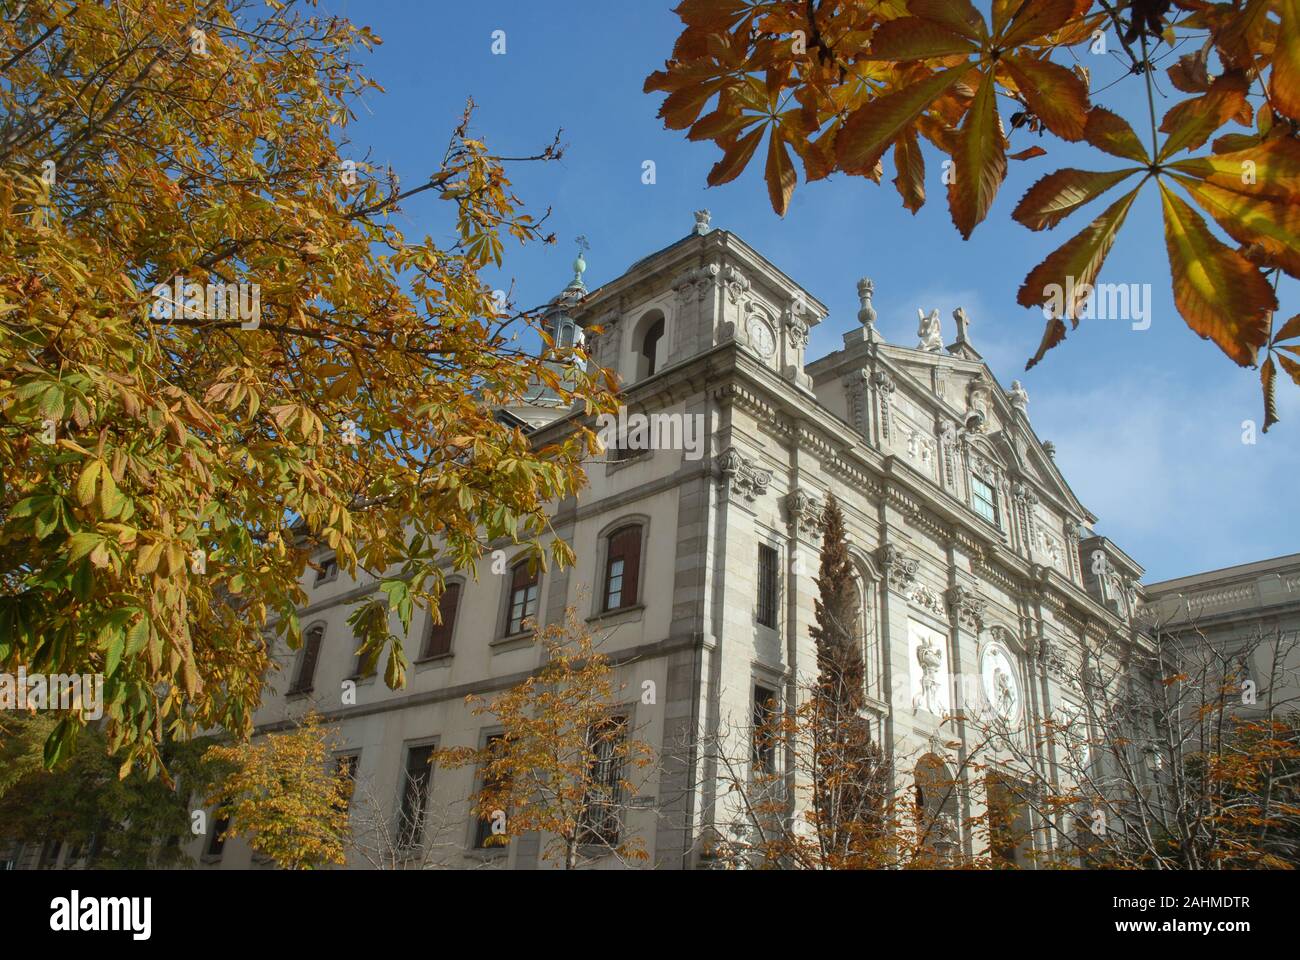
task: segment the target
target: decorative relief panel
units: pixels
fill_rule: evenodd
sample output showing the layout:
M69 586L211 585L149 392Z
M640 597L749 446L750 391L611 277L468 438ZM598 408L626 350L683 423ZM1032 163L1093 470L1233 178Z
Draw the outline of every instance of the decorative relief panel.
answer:
M908 653L911 705L914 713L924 710L936 717L942 717L950 711L950 687L946 653L946 639L942 633L918 621L908 620Z

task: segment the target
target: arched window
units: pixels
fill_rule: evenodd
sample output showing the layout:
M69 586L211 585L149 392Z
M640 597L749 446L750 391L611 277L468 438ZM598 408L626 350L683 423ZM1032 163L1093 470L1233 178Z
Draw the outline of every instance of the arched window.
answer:
M523 631L525 621L536 617L538 608L539 588L539 571L535 566L531 571L528 559L524 559L515 564L512 570L506 636L512 636Z
M325 629L322 624L310 628L305 635L298 662L298 666L288 692L292 694L308 693L313 689L315 670L318 662Z
M917 834L922 847L937 855L942 862L950 860L958 842L958 819L957 782L941 759L933 754L927 754L918 759L914 772L914 787L916 804Z
M642 533L640 525L629 525L614 531L607 539L603 610L609 611L635 605L638 601L639 591L639 571Z
M451 644L462 587L460 581L446 584L439 601L440 622L435 624L431 613L429 628L427 632L421 658L426 659L445 655L451 652Z
M665 330L665 322L662 312L654 311L645 316L637 326L638 335L634 343L636 354L636 379L640 380L653 375L659 367L659 353Z

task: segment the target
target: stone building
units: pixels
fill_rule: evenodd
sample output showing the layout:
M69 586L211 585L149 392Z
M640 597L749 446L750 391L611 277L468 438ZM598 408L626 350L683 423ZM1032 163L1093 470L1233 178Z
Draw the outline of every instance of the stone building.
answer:
M896 760L896 789L909 789L917 770L957 777L969 745L964 722L940 719L980 703L1027 722L1078 711L1068 680L1083 670L1083 650L1133 643L1141 567L1090 528L1095 519L1078 500L1031 427L1025 391L1000 386L971 341L969 318L959 309L949 337L937 312L922 313L917 343L888 344L876 330L871 280L859 280L859 323L830 356L807 359L809 332L828 312L818 298L736 235L710 226L703 211L692 234L637 262L620 277L588 292L580 276L550 304L547 320L561 344L583 335L594 362L617 371L624 385L625 432L580 497L554 505L554 528L578 553L576 567L532 575L510 555L485 558L476 574L451 573L441 629L419 612L405 647L412 664L407 689L390 692L381 680L357 678L348 607L377 584L338 577L325 554L305 585L312 600L299 612L307 640L301 651L278 650L281 665L257 719L266 730L313 705L337 724L359 786L381 822L419 814L422 844L437 848L439 864L542 866L538 836L484 849L482 827L464 803L477 784L472 771L433 769L422 763L431 745L480 745L495 732L468 711L463 698L513 685L538 666L538 648L519 625L528 616L554 621L569 604L580 604L629 692L621 705L641 739L678 758L640 785L639 800L621 811L619 829L640 835L655 868L689 868L701 864L705 837L728 826L717 765L699 737L747 725L765 698L792 703L816 669L811 639L821 506L830 491L842 503L860 587L867 699L874 734ZM546 401L502 412L526 424L541 444L569 430L579 413ZM209 838L195 848L204 863L245 867L252 857L239 840L221 848ZM980 801L974 789L945 801L950 823L961 822ZM350 678L358 685L355 704L341 704L339 692ZM652 705L638 697L648 680L657 692ZM1055 762L1049 750L1036 760L1047 770ZM1051 836L1026 823L1037 844ZM953 835L968 850L977 840Z

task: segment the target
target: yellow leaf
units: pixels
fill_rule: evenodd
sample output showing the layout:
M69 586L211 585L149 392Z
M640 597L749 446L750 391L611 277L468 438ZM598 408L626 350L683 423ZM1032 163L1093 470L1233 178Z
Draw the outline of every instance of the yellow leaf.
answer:
M1211 339L1235 362L1243 366L1253 364L1259 347L1266 345L1269 332L1269 314L1277 308L1276 298L1268 282L1256 267L1235 251L1223 244L1210 233L1203 219L1162 182L1160 186L1167 246L1172 273L1175 303L1188 325L1201 336Z

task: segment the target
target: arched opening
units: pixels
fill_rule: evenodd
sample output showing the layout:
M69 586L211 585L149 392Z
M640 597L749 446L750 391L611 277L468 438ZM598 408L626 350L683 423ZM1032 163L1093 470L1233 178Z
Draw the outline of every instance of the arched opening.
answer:
M958 830L959 810L957 795L957 783L944 762L934 754L925 754L917 762L914 772L914 786L917 841L920 850L929 853L941 862L951 862L960 839Z
M640 380L653 375L662 365L663 340L665 331L665 319L661 311L655 310L643 316L637 326L637 332L634 342L636 369L636 379Z

